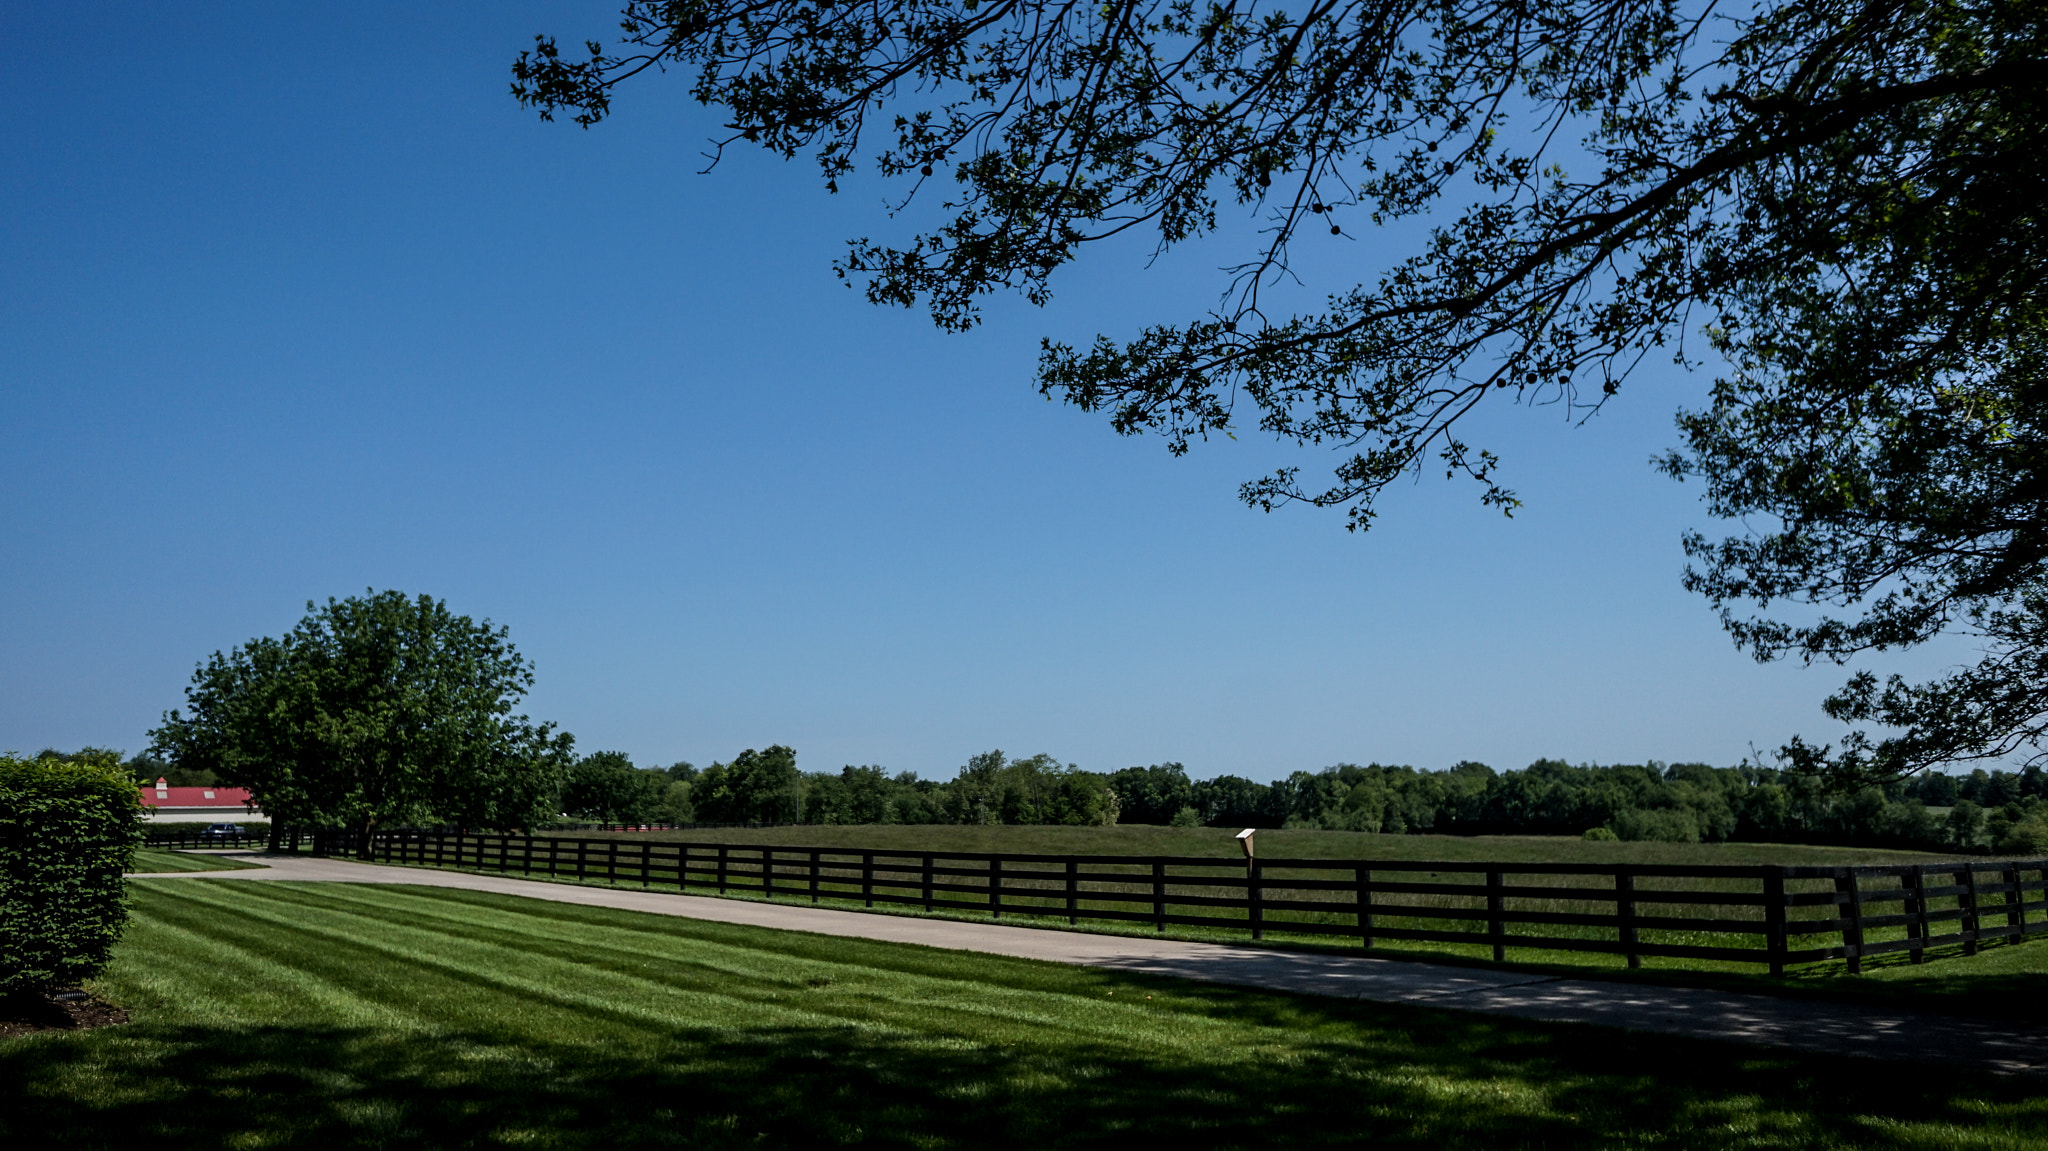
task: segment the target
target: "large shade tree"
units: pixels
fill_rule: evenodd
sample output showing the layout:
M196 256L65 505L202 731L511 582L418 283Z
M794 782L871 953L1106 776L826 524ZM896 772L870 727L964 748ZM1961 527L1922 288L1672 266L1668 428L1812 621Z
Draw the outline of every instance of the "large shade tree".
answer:
M698 100L723 109L731 144L814 156L830 188L864 162L913 197L941 187L935 226L894 242L853 241L838 268L878 303L927 306L941 328L972 326L983 296L1007 289L1044 301L1053 273L1093 242L1149 230L1162 250L1209 233L1232 203L1258 220L1260 240L1225 269L1217 308L1083 347L1044 344L1037 385L1129 433L1158 433L1174 452L1249 424L1291 443L1338 448L1335 470L1316 482L1291 467L1245 483L1242 498L1266 510L1293 501L1346 510L1351 528L1367 528L1385 485L1429 466L1470 477L1487 504L1516 507L1494 454L1460 436L1459 422L1481 405L1513 401L1591 408L1609 402L1646 355L1671 356L1721 374L1708 408L1684 414L1669 472L1703 479L1709 508L1744 525L1731 539L1688 536L1689 580L1756 656L1844 660L1962 628L1984 639L1984 662L1925 686L1858 676L1828 706L1837 717L1894 729L1828 760L1844 775L1906 772L1937 762L2038 751L2048 720L2048 534L2043 528L2043 188L2048 182L2048 6L2041 0L1767 0L1733 11L1699 0L1150 0L632 0L615 43L568 55L546 36L514 64L514 92L542 113L594 125L633 76L681 68ZM1377 251L1384 226L1408 219L1424 239L1299 313L1274 302L1296 256L1314 247ZM1790 623L1771 612L1786 602L1824 608Z
M601 750L582 757L569 768L559 803L561 812L573 818L616 823L640 823L652 821L660 815L671 781L667 771L636 768L627 753Z
M193 674L184 709L171 711L152 735L152 748L181 768L212 770L224 781L250 788L255 802L278 824L356 830L366 851L370 834L382 826L446 823L493 828L523 827L551 817L571 757L572 737L513 712L533 681L532 667L508 642L506 629L451 613L442 601L387 591L308 605L308 616L282 638L259 638L209 658Z

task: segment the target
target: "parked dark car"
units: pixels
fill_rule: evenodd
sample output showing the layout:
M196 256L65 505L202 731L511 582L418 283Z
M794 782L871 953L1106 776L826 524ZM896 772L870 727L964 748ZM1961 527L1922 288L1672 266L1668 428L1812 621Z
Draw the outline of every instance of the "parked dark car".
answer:
M208 825L199 832L200 838L204 840L218 839L241 838L247 834L239 825L231 823L216 823Z

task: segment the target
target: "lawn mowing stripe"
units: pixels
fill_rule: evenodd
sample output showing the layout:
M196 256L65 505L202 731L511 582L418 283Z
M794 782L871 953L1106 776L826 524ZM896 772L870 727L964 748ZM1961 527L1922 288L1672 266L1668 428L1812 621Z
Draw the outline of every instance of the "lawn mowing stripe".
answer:
M302 1004L310 1002L351 1023L402 1026L412 1024L411 1019L337 981L319 978L302 967L263 953L242 940L225 939L200 927L176 920L199 918L177 914L182 908L167 912L163 905L143 905L132 911L139 925L187 942L201 958L189 963L185 971L167 970L163 979L151 980L159 997L175 1000L178 996L164 987L189 981L195 968L234 971L238 998L248 998L274 987L281 990L272 998Z
M674 992L674 986L655 979L605 971L588 964L554 960L499 943L455 939L405 923L358 913L309 913L302 905L279 910L256 903L204 900L182 884L176 895L194 902L211 904L214 914L235 913L281 931L268 939L290 938L297 948L278 947L296 952L303 970L334 969L329 978L342 985L367 978L360 972L393 969L388 960L399 961L403 996L417 1004L441 999L429 978L473 992L479 989L517 997L528 1012L549 1009L571 1020L592 1011L649 1031L673 1021L670 1013L625 1005L627 992L647 989ZM764 1000L706 989L698 995L729 1002L735 1014L744 1011L759 1017ZM566 990L564 985L604 983L607 994ZM447 1014L421 1006L412 1009L429 1019Z
M753 980L753 988L690 984L641 972L608 971L608 979L594 979L590 963L563 956L547 956L554 961L536 969L533 952L494 941L468 940L468 946L435 946L436 936L411 922L387 923L368 913L310 914L304 906L281 911L220 902L215 913L237 912L269 924L385 955L459 983L522 993L530 1004L539 997L562 1011L594 1010L656 1026L671 1022L674 1010L663 1006L624 1006L628 998L644 999L648 990L667 995L685 993L726 1003L737 1025L845 1023L849 1008L832 1006L830 997L809 996L812 1002L796 1007L780 999L794 983L784 971L764 969L763 959L771 963L783 957L739 950L730 955L722 978ZM935 1011L951 1016L946 1029L966 1033L991 1020L1010 1028L1057 1024L1060 1017L1028 1008L1029 995L954 979L923 979L911 995L895 994L890 1005L899 1012L913 1009L928 1030ZM358 901L400 903L381 887L357 889ZM510 956L533 974L482 976L477 971L504 968ZM390 943L364 944L360 934L381 924ZM588 991L565 992L562 982L579 982L590 986ZM345 967L353 969L360 962L351 955ZM816 971L824 961L805 960ZM189 885L181 885L177 894L187 895ZM267 884L264 891L286 894Z
M450 902L431 898L421 889L393 889L382 885L330 892L316 889L304 891L302 907L321 908L328 903L346 903L351 910L327 913L369 928L396 914L403 917L406 932L432 932L435 936L459 939L486 952L509 951L525 956L540 954L585 968L596 968L633 982L656 985L666 990L701 990L699 982L673 978L680 966L660 946L666 941L672 948L675 931L663 933L641 930L625 932L585 923L574 936L564 927L544 931L520 922L536 918L516 911L510 921L485 926L476 921L476 908L469 917L433 913ZM785 969L764 969L760 951L732 947L724 964L691 959L686 966L702 969L702 975L726 981L742 979L759 984L765 993L781 993L801 984L801 979ZM668 978L651 977L642 968L656 959L670 965L663 969ZM284 884L266 886L280 898L291 894ZM296 918L269 913L272 922L298 922ZM624 934L633 945L625 947L609 938ZM815 966L828 961L808 959Z
M757 990L742 996L729 987L706 987L673 979L648 978L642 970L632 974L636 981L659 984L666 989L712 993L754 1004L779 1004L773 994L792 985L784 966L795 956L812 971L840 963L851 952L899 959L892 969L914 969L920 980L911 987L891 992L890 1016L904 1016L923 1027L938 1026L937 1014L944 1015L946 1030L966 1033L992 1020L1007 1030L1056 1022L1009 987L987 987L983 981L954 976L954 968L969 962L958 953L863 941L850 949L850 940L771 931L766 938L784 946L769 956L760 953L761 932L730 926L698 926L698 932L690 932L691 940L701 940L706 929L752 941L752 947L742 943L738 953L725 951L725 969L737 977L770 983L770 996ZM412 889L415 894L404 898L382 885L355 888L349 900L372 913L402 904L408 924L419 917L415 907L436 901L483 899L482 909L500 914L506 905L519 905L521 918L528 918L528 909L547 909L549 921L571 915L578 921L574 929L589 934L588 921L594 914L607 918L640 918L636 915L531 901L500 895L472 895L468 893L443 893L437 889ZM1154 1040L1163 1040L1152 1012L1111 1000L1091 1009L1119 1030L1151 1028ZM1005 977L1028 977L1033 984L1041 978L1048 983L1068 983L1074 972L1063 965L1037 965L1031 961L1000 961L1011 966ZM1202 1034L1178 1034L1174 1041L1198 1045L1232 1040L1227 1034L1209 1034L1204 1027ZM833 1004L838 995L830 995L813 1009L813 1015L842 1016L855 1008ZM1099 973L1098 977L1113 987L1128 987L1144 982L1118 973ZM329 885L309 885L300 891L302 899L325 899ZM827 956L796 954L799 944L827 952ZM923 967L901 963L901 958L920 958ZM667 937L671 947L678 931L652 933ZM282 922L299 922L300 913L292 913ZM502 932L492 932L494 949ZM1180 1020L1183 1029L1193 1025L1187 1020ZM849 992L848 987L840 987L840 996ZM764 961L773 967L763 970Z
M762 949L757 938L741 943L711 937L746 929L697 921L660 919L658 929L590 922L592 909L491 895L476 900L445 889L391 888L386 885L307 885L299 889L310 906L351 903L366 919L401 911L411 926L434 925L440 930L497 946L502 936L515 935L531 946L545 944L580 957L599 947L599 954L640 961L662 957L680 933L702 944L728 948L725 964L693 959L689 963L719 977L752 978L781 991L816 972L791 973L784 965L792 959L829 970L876 967L875 958L897 959L891 968L950 984L974 986L974 982L925 971L921 967L947 964L953 952L910 945L893 945L797 932L778 932L774 938L790 940L788 948ZM435 912L453 903L501 913L508 898L522 904L513 923L484 929L473 918ZM928 960L926 964L900 963L906 953ZM559 909L557 914L540 915L525 908ZM266 884L266 890L291 889L293 884ZM847 960L848 951L862 954L859 963ZM824 956L803 953L823 948L832 953Z
M655 954L654 947L672 947L677 934L687 935L698 943L723 947L724 962L691 961L705 973L754 979L779 992L795 987L802 977L864 970L878 966L876 959L895 960L887 968L922 978L926 985L918 1001L973 1015L995 1014L1029 1023L1050 1022L1007 1001L1015 997L1008 989L990 990L983 981L920 969L952 962L955 953L909 945L879 944L797 932L777 932L775 939L789 941L789 947L772 951L762 948L757 934L745 943L728 944L708 937L729 926L688 921L688 930L593 925L588 908L521 900L520 922L546 921L554 930L545 931L508 925L503 933L522 935L530 947L543 938L559 957L574 958L603 945L610 952L640 958ZM402 904L405 917L414 925L432 921L448 925L442 930L482 932L469 920L433 915L423 908L455 902L470 903L469 894L444 889L408 888L415 898ZM309 889L306 895L357 903L371 912L402 906L385 885L362 886L355 897ZM632 948L621 948L604 942L612 932L623 932L635 941ZM506 896L483 896L478 906L501 910ZM792 975L784 965L792 957L807 965L806 971ZM922 952L927 964L902 963L904 956ZM537 915L526 907L563 909L559 914ZM805 955L802 950L828 949L830 956ZM700 983L670 983L681 989L700 989ZM635 970L621 973L640 980L645 973ZM1122 1010L1121 1004L1106 1004L1111 1013ZM1047 966L1064 973L1072 969L1056 964ZM848 951L858 954L858 960L849 960ZM764 970L763 957L774 967Z

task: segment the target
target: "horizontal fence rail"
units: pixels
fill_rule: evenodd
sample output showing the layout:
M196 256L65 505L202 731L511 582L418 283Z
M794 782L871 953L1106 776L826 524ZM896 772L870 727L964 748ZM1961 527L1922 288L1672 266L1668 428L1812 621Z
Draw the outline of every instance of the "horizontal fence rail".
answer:
M1923 864L1854 866L1696 865L1447 862L1056 855L896 850L402 830L375 834L369 855L386 862L776 899L832 900L1019 919L1085 920L1176 927L1349 939L1368 949L1381 942L1464 943L1500 961L1510 948L1618 955L1634 968L1646 957L1758 964L1779 975L1789 965L1840 959L1859 972L1866 957L1903 952L1922 963L1931 949L1958 945L1972 955L1982 943L2048 932L2048 860L1962 860ZM329 832L311 845L316 852L354 850L354 836ZM305 841L300 833L287 834L291 850Z
M242 830L235 833L207 833L200 831L165 832L152 829L141 846L152 848L232 848L265 847L268 843L268 834Z

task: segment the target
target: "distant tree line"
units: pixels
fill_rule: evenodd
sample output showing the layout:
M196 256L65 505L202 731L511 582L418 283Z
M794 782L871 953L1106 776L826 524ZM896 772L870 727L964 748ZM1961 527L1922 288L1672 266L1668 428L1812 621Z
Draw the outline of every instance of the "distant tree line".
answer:
M1341 764L1264 783L1230 774L1197 781L1178 762L1092 773L1044 754L1013 760L998 749L971 757L952 780L932 780L875 766L846 766L835 772L803 772L789 746L771 745L701 769L687 762L656 768L638 768L624 752L604 751L582 756L569 766L556 808L570 818L629 823L983 824L1150 825L1323 829L1385 834L1527 834L1683 842L1795 842L1951 851L2048 854L2048 772L2031 766L2017 772L1976 770L1967 775L1929 774L1844 793L1817 772L1746 765L1722 769L1703 764L1574 765L1550 759L1505 772L1469 760L1437 772L1405 766ZM166 775L165 764L144 754L126 764L139 781ZM36 758L104 758L117 753L88 747L72 754L46 749Z
M914 772L891 773L878 766L846 766L837 772L800 772L793 749L777 745L701 769L685 761L666 768L636 769L623 753L601 752L584 758L571 768L563 802L565 815L616 822L773 822L827 824L1035 824L1108 825L1118 822L1118 797L1107 776L1060 763L1047 754L1012 760L998 749L972 757L952 781L921 780Z
M1977 770L1966 776L1933 774L1847 793L1831 788L1819 773L1754 766L1718 768L1703 764L1575 765L1548 759L1505 773L1471 761L1437 772L1403 766L1342 764L1265 784L1232 774L1196 781L1177 763L1131 767L1103 775L1042 755L1010 760L999 750L975 756L948 782L872 766L846 766L836 773L800 772L789 748L773 747L700 770L687 763L654 770L636 769L618 752L585 757L572 772L565 814L619 821L720 822L768 821L819 824L1134 824L1321 829L1381 833L1577 835L1677 842L1794 842L1959 851L2048 852L2048 774L2035 766L2016 772Z
M1421 771L1405 766L1343 764L1265 784L1232 775L1192 781L1178 763L1128 768L1110 775L1126 823L1305 828L1387 833L1576 835L1679 842L1787 842L1896 847L1943 851L2048 852L2048 774L2033 766L2017 773L1976 771L1967 776L1929 774L1844 794L1818 774L1754 766L1718 768L1696 763L1595 766L1540 760L1521 770L1498 772L1483 764L1464 761L1445 771Z

